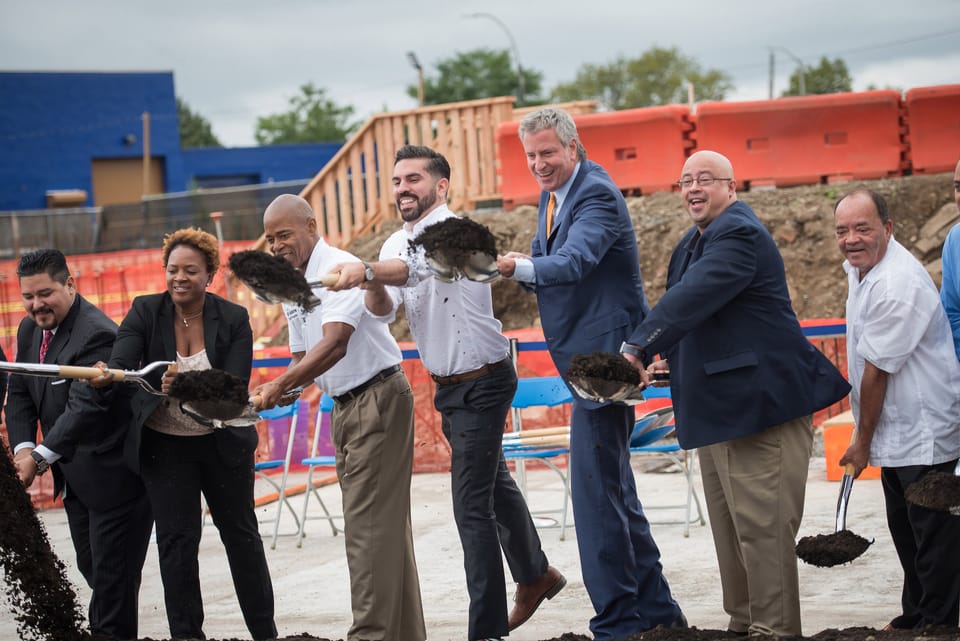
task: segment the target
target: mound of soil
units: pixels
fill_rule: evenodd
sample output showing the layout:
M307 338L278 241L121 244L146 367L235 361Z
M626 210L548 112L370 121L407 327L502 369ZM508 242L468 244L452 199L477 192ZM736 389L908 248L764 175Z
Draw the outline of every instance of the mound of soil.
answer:
M842 530L835 533L801 537L796 546L796 555L805 562L820 567L831 567L852 561L864 553L873 542L848 530Z
M624 358L618 353L598 352L585 355L576 355L572 358L566 373L566 378L575 378L600 379L627 383L631 385L639 385L641 381L640 373Z
M780 641L798 641L802 640L817 641L957 641L960 637L960 629L947 627L935 626L920 630L906 630L880 631L870 628L858 627L839 630L835 629L824 630L810 637L780 637ZM682 629L667 629L659 627L653 630L621 639L620 641L714 641L743 638L729 631L692 628ZM280 638L276 641L333 641L326 638L320 638L304 633ZM543 641L592 641L592 637L571 633L565 633L559 636ZM147 638L141 641L159 641ZM234 638L221 641L239 641Z
M908 501L932 510L947 511L960 507L960 477L938 471L934 471L927 474L922 478L907 487L905 497Z
M877 190L888 202L896 238L924 262L939 285L939 258L945 228L932 237L924 227L941 209L956 214L951 174L937 174L825 185L813 185L742 193L738 196L753 209L771 232L784 259L790 293L795 311L800 319L843 317L847 285L841 257L835 241L833 209L837 199L858 186ZM664 292L669 259L676 244L691 224L678 193L660 192L645 196L627 198L627 202L637 235L644 286L652 305ZM494 234L499 252L516 251L528 254L537 223L536 207L522 206L510 211L492 209L467 213L470 218L483 224ZM506 330L540 327L536 298L511 280L501 279L492 284L494 312ZM376 260L383 241L403 223L397 218L385 223L377 233L355 239L347 249L364 260ZM411 340L407 324L402 319L390 327L397 340Z

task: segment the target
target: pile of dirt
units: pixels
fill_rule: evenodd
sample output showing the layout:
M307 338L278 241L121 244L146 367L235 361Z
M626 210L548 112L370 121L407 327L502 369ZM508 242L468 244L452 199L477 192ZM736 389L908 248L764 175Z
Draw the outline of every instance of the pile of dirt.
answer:
M952 173L825 185L814 185L740 193L740 198L751 206L773 235L784 258L794 310L801 319L843 317L847 284L835 238L833 208L836 200L854 188L863 186L878 191L888 201L896 238L925 262L939 285L939 257L944 229L933 235L923 226L942 210L955 214ZM641 268L646 292L653 305L664 290L669 259L676 244L691 224L678 193L661 192L627 199L639 243ZM499 252L516 251L528 254L537 223L536 207L522 206L511 211L487 210L469 213L469 217L488 227L495 235ZM535 298L513 281L502 279L493 284L494 312L507 330L541 326ZM398 219L386 222L378 233L356 239L347 249L364 260L376 260L383 241L402 224ZM391 325L394 336L400 340L411 340L405 319Z
M862 627L849 628L840 630L834 629L824 630L810 637L780 637L780 641L948 641L956 641L960 636L960 628L935 627L919 630L905 630L883 631ZM619 641L716 641L743 638L729 631L692 628L682 629L667 629L659 627L653 630L625 638ZM305 632L298 635L282 637L276 641L331 641L330 639L314 637ZM557 637L545 641L591 641L592 637L573 633L565 633ZM239 641L235 638L221 641ZM156 641L147 638L141 641Z
M0 529L0 574L3 578L6 598L17 622L17 630L22 640L51 641L79 641L88 637L81 630L83 616L75 590L67 579L65 566L52 550L46 531L39 519L9 457L7 444L0 438L0 514L4 514L5 524Z

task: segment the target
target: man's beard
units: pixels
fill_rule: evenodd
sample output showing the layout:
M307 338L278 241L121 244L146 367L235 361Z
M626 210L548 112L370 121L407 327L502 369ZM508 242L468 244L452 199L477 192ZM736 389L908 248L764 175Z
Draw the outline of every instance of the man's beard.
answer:
M416 207L408 211L401 210L398 203L398 211L400 211L401 217L405 222L412 222L418 219L427 211L434 207L437 201L437 197L435 193L430 193L422 199L411 194L403 194L400 198L413 196L416 200Z

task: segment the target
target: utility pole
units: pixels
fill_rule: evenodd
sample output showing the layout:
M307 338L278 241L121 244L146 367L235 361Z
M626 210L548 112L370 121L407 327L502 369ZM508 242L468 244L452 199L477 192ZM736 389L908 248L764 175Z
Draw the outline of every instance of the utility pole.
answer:
M410 63L418 72L418 105L423 108L424 105L424 80L423 69L416 55L413 51L407 51L407 57Z
M525 99L525 80L522 66L516 42L510 30L503 21L496 16L490 13L478 12L464 15L468 18L486 18L496 23L505 33L509 41L517 67L518 79L518 88L517 103L523 106Z

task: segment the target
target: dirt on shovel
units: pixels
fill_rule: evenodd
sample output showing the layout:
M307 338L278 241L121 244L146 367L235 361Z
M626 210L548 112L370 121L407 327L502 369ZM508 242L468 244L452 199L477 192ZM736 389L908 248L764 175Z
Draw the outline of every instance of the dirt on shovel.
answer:
M244 412L249 403L247 384L244 380L228 372L216 369L179 372L171 384L169 395L189 405L195 411L210 419L228 420L236 418Z
M461 269L469 266L471 257L477 252L484 254L495 260L497 256L496 238L486 226L466 218L451 217L427 227L414 239L410 241L411 249L416 250L417 246L422 246L427 257L450 267Z
M954 512L960 510L960 477L949 473L938 471L933 471L908 486L905 493L905 497L907 501L931 510L946 512Z
M572 358L565 376L570 379L599 379L637 385L641 384L641 376L637 369L618 353L606 352L597 352L592 354L582 355L576 355Z
M303 274L297 270L285 259L255 250L246 250L232 254L227 264L236 277L242 281L259 296L268 302L277 303L285 302L298 305L308 311L321 303L312 291Z
M807 563L819 567L831 567L852 561L863 554L873 542L848 530L841 531L829 534L820 534L801 538L796 545L796 553L798 558Z

